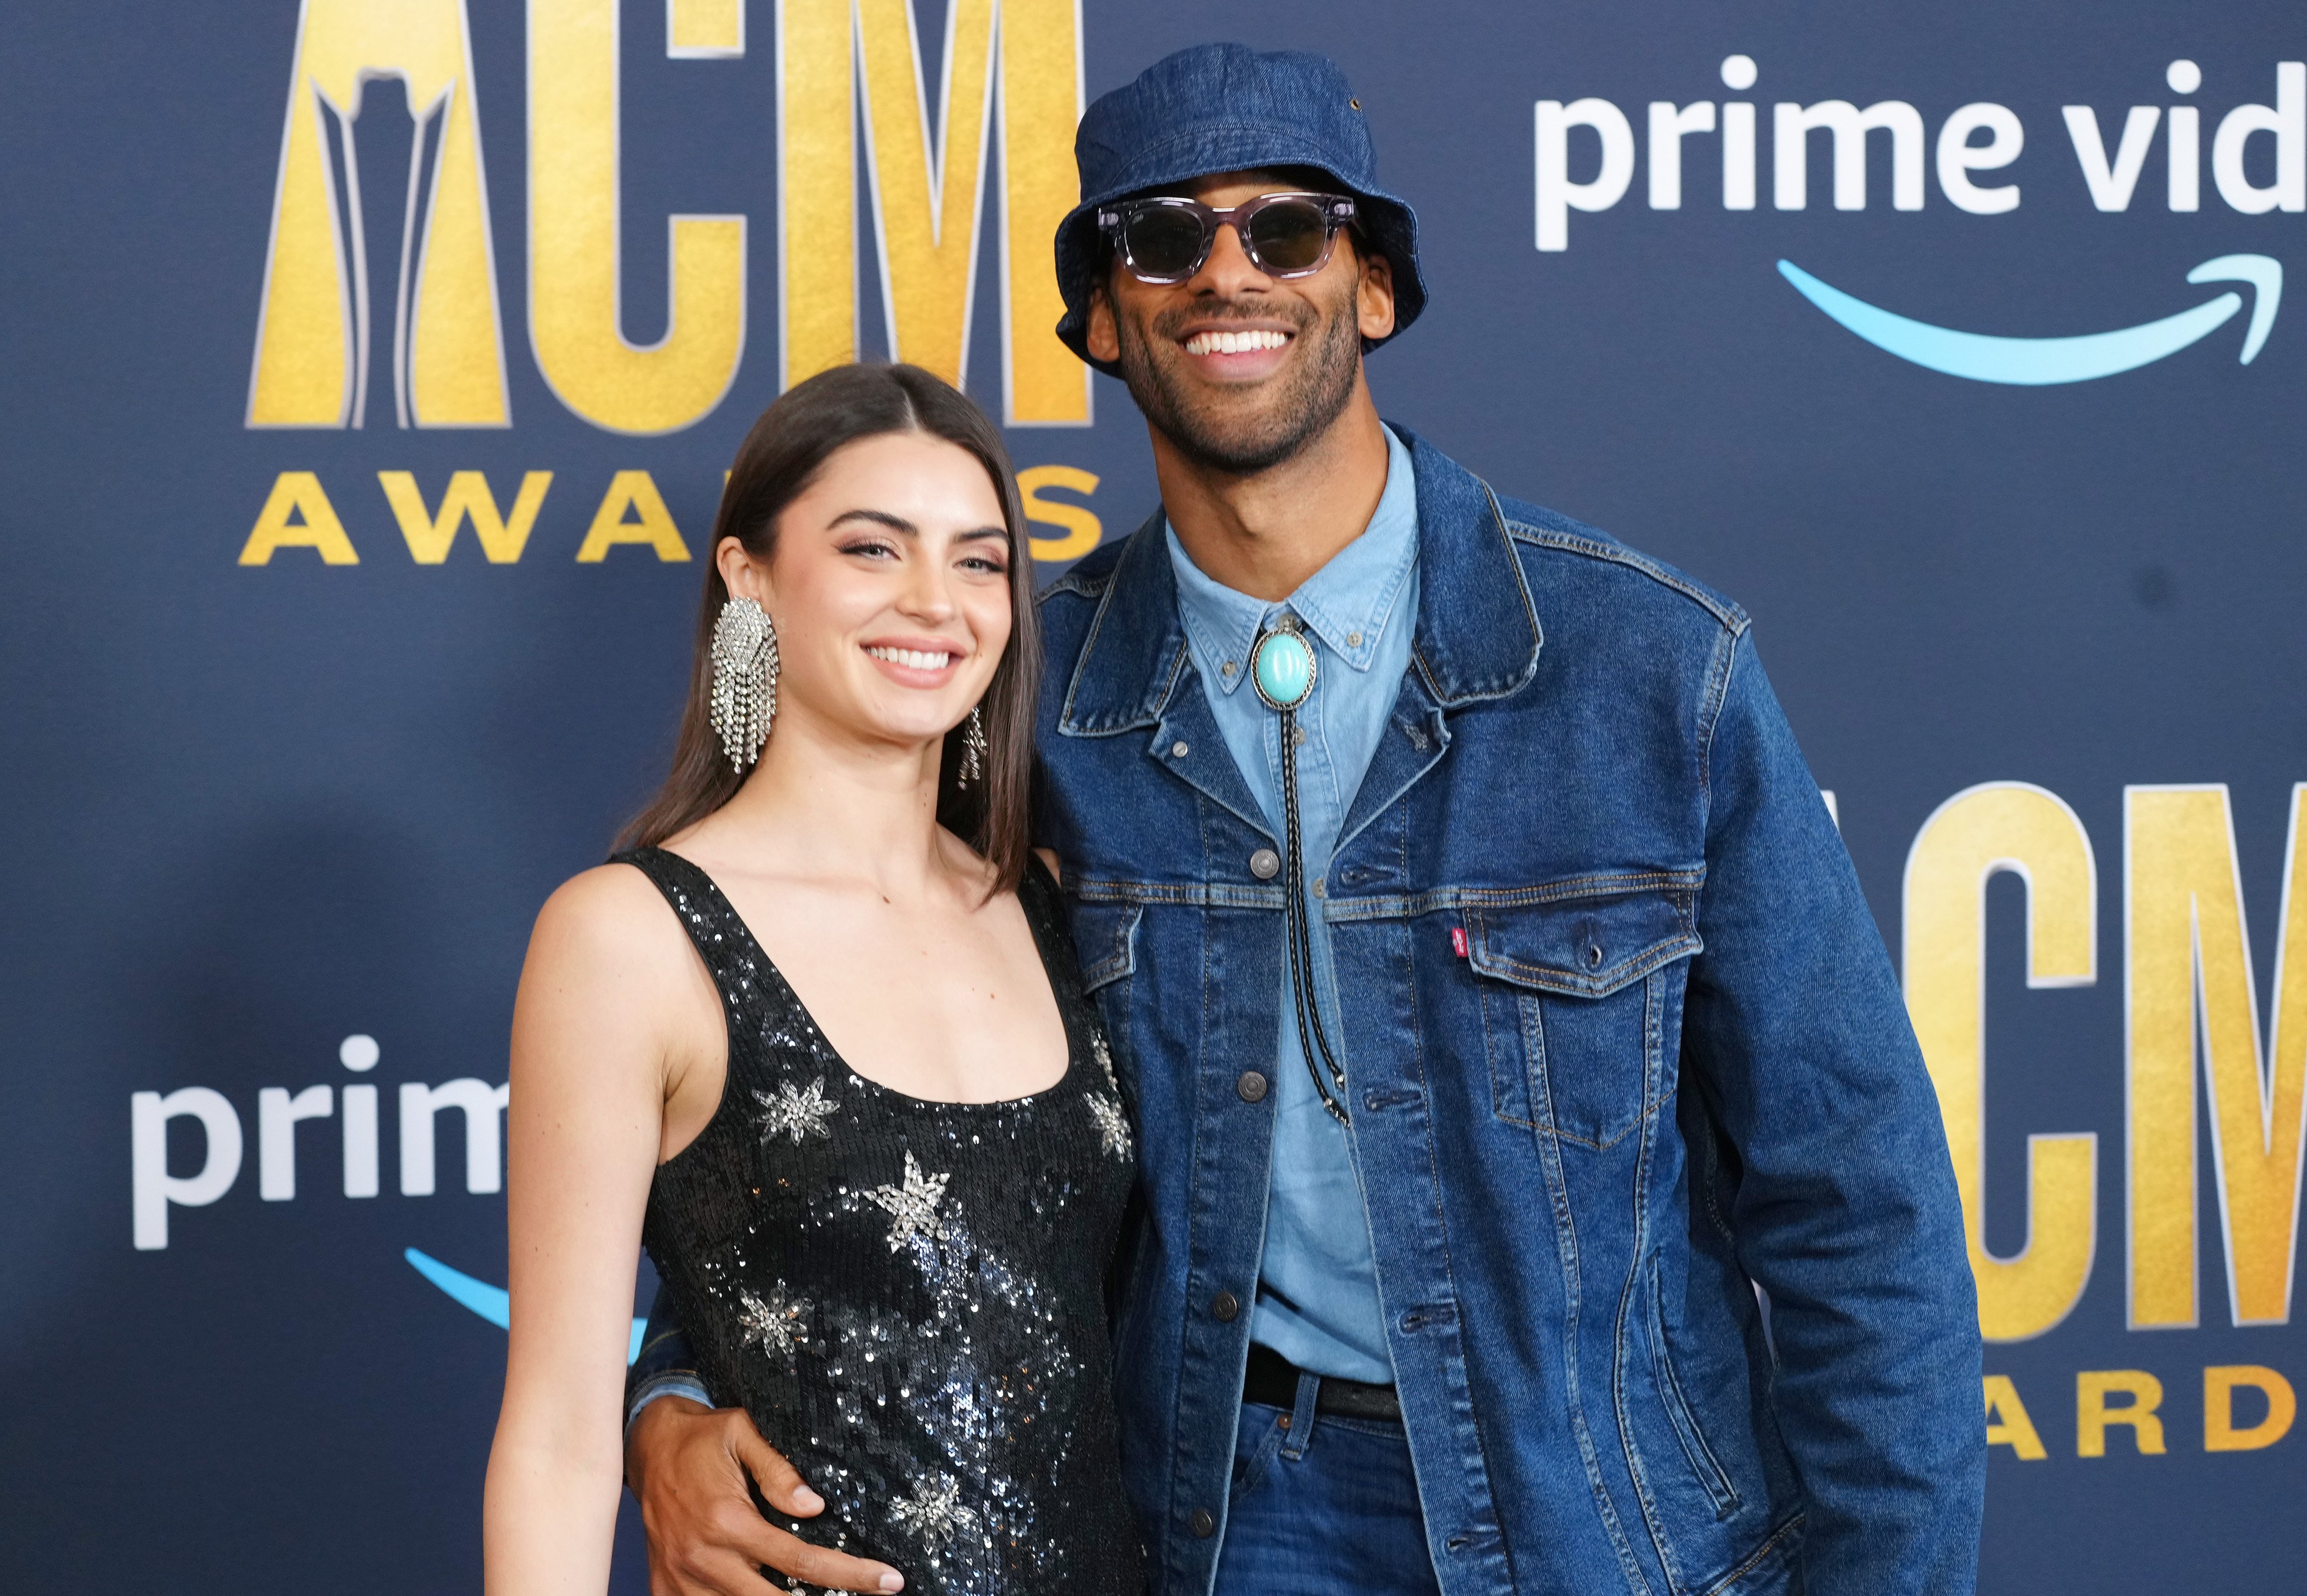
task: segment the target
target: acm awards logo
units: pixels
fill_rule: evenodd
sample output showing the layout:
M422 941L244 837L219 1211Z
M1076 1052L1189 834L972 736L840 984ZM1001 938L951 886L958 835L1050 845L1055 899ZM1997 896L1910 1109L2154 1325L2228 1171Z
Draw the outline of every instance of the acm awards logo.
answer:
M990 252L998 264L1003 419L1010 427L1086 426L1092 420L1090 373L1051 332L1062 310L1049 241L1075 197L1072 136L1082 108L1081 25L1074 0L949 0L943 51L921 38L910 0L782 0L774 8L776 102L763 116L777 163L779 269L772 318L747 302L751 217L673 215L666 221L666 331L646 347L625 337L620 235L621 0L530 0L526 14L526 236L500 239L489 202L483 107L466 0L303 0L294 38L245 418L250 429L365 429L373 367L390 369L395 429L510 429L513 425L500 281L509 263L527 274L527 351L554 398L604 433L638 438L674 433L713 415L733 386L751 335L773 325L780 389L858 356L860 234L875 251L889 352L959 383L968 363L978 267ZM367 1079L382 1050L358 1034L339 1050L351 1081L258 1091L252 1160L242 1106L206 1085L132 1094L132 1240L140 1251L170 1245L172 1211L206 1207L241 1191L252 1163L258 1201L299 1201L299 1126L335 1118L343 1197L379 1198L381 1122L397 1109L399 1197L432 1197L437 1191L436 1123L461 1124L467 1193L500 1194L505 1084L403 1082L389 1095ZM552 471L523 471L506 504L482 469L456 470L432 503L412 471L382 469L376 486L416 564L444 564L467 525L488 563L520 561L554 482ZM238 556L249 567L287 556L356 566L361 556L316 471L280 471ZM649 471L613 472L575 559L591 564L631 544L673 562L692 555ZM1030 539L1036 559L1069 562L1098 545L1102 523L1085 503L1099 477L1064 464L1019 473L1028 518L1058 535ZM677 63L741 58L748 50L746 0L665 0L664 56ZM370 82L400 82L415 124L406 170L364 173L354 133ZM396 280L371 281L363 183L406 190ZM406 1261L453 1300L499 1327L508 1323L506 1291L409 1248ZM171 1171L171 1126L197 1146L196 1168ZM307 1127L305 1161L327 1157L321 1128ZM939 71L935 126L924 84Z
M1831 143L1833 208L1858 211L1868 208L1870 134L1888 142L1891 208L1917 212L1925 207L1925 143L1943 201L1968 214L2002 217L2020 210L2023 193L2018 182L1979 180L2017 163L2028 140L2019 114L1999 103L1968 103L1948 114L1931 142L1922 113L1908 101L1886 100L1865 107L1830 99L1809 105L1783 100L1771 107L1771 204L1780 212L1808 208L1813 134ZM2245 295L2232 290L2153 322L2097 332L2035 337L1996 336L1926 323L1868 303L1781 259L1778 271L1821 312L1877 348L1934 371L1981 382L2056 385L2111 376L2169 356L2209 335L2245 308ZM1570 212L1606 212L1625 200L1636 171L1636 137L1629 116L1609 99L1539 100L1535 108L1536 246L1542 253L1568 248ZM2203 209L2203 108L2183 104L2129 107L2118 133L2088 105L2061 107L2080 184L2100 213L2131 210L2160 133L2167 209L2180 214ZM2307 210L2307 63L2277 64L2274 104L2237 104L2217 118L2209 142L2209 168L2219 201L2238 216ZM1758 207L1758 106L1754 101L1657 101L1647 107L1647 202L1655 210L1683 208L1687 146L1711 137L1719 147L1720 205L1728 211ZM2187 283L2243 283L2251 305L2239 361L2249 365L2267 341L2281 302L2282 266L2270 256L2242 253L2204 261L2186 275ZM2183 100L2203 89L2200 67L2183 58L2168 64L2165 86ZM1721 81L1735 92L1754 89L1761 72L1743 53L1722 62ZM1574 164L1593 175L1573 178Z
M529 351L549 390L575 415L614 435L659 437L703 421L729 392L761 313L746 295L752 217L677 214L666 219L666 331L647 347L625 337L620 237L620 0L532 0L527 10L526 237L500 240L489 206L483 116L465 0L304 0L296 31L246 416L250 428L364 428L372 365L389 361L399 428L506 428L513 425L499 281L508 253L527 270ZM891 354L959 382L968 363L977 268L990 241L999 262L1003 419L1012 427L1085 426L1092 421L1090 373L1052 334L1062 308L1049 241L1075 197L1071 141L1081 109L1081 26L1074 0L950 0L942 61L923 45L909 0L785 0L774 8L777 97L762 130L777 159L778 295L773 311L779 389L859 356L857 248L870 227ZM457 471L433 506L408 471L378 472L382 494L416 563L444 562L467 522L491 563L519 560L553 483L552 472L526 471L508 509L480 471ZM407 172L365 176L406 185L398 280L371 283L354 130L370 82L399 80L416 124ZM279 473L238 558L261 567L283 550L310 550L331 566L360 558L316 472ZM621 545L645 545L663 562L689 560L690 549L648 471L615 472L575 558L597 563ZM1094 491L1093 474L1058 464L1020 473L1030 517L1061 534L1032 539L1037 559L1076 559L1100 541L1101 523L1083 503L1046 495ZM687 63L742 57L748 50L745 0L665 0L665 56ZM924 83L942 70L934 130ZM869 217L857 214L860 165L869 179Z

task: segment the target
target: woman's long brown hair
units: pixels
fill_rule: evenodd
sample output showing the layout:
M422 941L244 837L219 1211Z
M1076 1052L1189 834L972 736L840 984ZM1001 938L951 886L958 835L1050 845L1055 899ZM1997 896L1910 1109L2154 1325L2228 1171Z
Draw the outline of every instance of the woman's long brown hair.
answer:
M795 386L768 407L740 447L719 506L710 547L736 537L757 562L772 560L781 516L838 449L862 439L905 431L925 433L963 448L984 467L1000 500L1010 542L1011 628L1008 644L981 704L987 746L982 778L964 789L959 781L965 722L947 735L939 781L938 820L975 847L995 868L997 891L1015 890L1028 858L1033 725L1042 663L1030 552L1010 461L997 428L972 401L931 373L909 365L852 365L830 369ZM697 629L691 687L679 727L671 772L661 790L620 835L620 847L656 846L723 806L742 785L710 723L711 644L716 622L729 595L716 560L708 559Z

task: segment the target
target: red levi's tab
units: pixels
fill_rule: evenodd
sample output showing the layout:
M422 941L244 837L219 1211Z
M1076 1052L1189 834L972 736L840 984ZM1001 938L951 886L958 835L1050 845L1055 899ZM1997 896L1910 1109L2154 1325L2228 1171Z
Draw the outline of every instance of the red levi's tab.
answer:
M1463 959L1470 957L1470 948L1467 936L1463 927L1452 927L1450 933L1454 950L1457 957Z

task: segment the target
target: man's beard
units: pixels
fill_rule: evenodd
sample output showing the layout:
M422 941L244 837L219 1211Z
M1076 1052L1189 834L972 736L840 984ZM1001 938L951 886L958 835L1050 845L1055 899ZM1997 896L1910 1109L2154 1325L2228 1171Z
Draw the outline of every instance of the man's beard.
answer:
M1180 366L1188 357L1179 348L1176 330L1213 313L1206 305L1166 313L1155 322L1149 342L1128 319L1117 317L1120 367L1133 398L1152 426L1189 459L1205 468L1246 476L1291 459L1336 420L1351 399L1359 373L1359 336L1351 294L1325 318L1305 305L1233 303L1219 307L1219 314L1246 320L1282 317L1299 322L1293 345L1310 345L1306 357L1262 406L1247 392L1231 393L1232 406L1190 382ZM1152 340L1175 354L1157 359ZM1248 415L1227 415L1238 408Z

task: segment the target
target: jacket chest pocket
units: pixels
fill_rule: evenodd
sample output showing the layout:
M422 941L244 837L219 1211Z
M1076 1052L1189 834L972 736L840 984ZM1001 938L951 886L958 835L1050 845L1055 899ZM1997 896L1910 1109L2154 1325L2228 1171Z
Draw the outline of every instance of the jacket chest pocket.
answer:
M1097 1011L1111 1051L1111 1061L1127 1103L1136 1107L1135 1063L1128 1046L1129 1000L1143 905L1133 903L1085 902L1068 899L1068 922L1080 969L1083 992Z
M1664 1043L1671 1014L1677 1014L1685 962L1699 950L1693 892L1646 890L1605 897L1467 911L1468 959L1479 978L1485 1044L1497 1117L1596 1148L1608 1147L1632 1129L1672 1091Z

